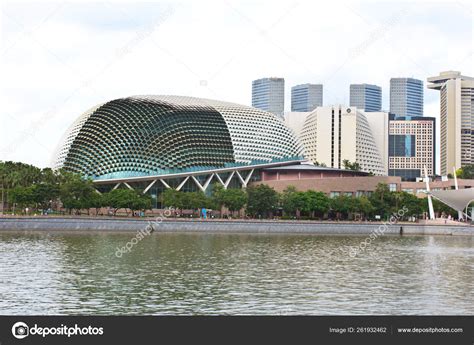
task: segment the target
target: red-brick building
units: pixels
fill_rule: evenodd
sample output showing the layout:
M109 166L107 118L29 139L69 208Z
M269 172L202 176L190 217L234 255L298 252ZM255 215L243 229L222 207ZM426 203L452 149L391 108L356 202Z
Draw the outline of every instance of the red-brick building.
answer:
M355 196L368 195L374 191L379 183L383 183L388 185L391 191L404 191L422 197L426 196L425 192L426 186L424 182L414 182L402 181L400 177L396 176L372 176L366 173L342 169L323 167L306 164L294 165L261 169L259 181L252 182L254 185L263 183L268 185L280 192L289 186L293 186L298 190L302 191L311 190L321 191L325 193L329 196L335 196L343 194ZM454 189L454 180L450 179L445 181L437 180L429 182L431 190L439 190ZM464 180L458 179L458 185L460 189L474 187L474 180Z

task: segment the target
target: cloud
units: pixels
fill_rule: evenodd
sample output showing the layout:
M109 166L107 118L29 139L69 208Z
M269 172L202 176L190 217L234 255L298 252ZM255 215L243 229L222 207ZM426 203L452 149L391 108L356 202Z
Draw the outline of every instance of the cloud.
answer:
M0 160L19 160L46 167L62 134L80 114L95 104L119 97L140 94L174 94L213 98L250 105L251 80L265 76L280 76L286 79L286 109L290 107L290 86L305 82L324 83L324 104L348 103L350 83L368 82L383 86L384 108L388 109L389 78L400 76L412 76L423 80L444 70L455 69L472 76L472 14L464 4L416 2L383 3L365 2L328 2L324 4L310 1L248 2L237 1L223 2L184 2L131 3L117 2L93 3L49 3L38 5L10 2L2 6L2 47L1 52L2 108L0 135ZM425 115L435 116L439 115L439 95L433 91L425 91Z

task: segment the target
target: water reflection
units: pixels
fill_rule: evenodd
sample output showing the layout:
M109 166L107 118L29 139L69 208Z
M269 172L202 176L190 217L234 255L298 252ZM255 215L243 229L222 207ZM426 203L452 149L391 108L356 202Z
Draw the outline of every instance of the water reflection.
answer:
M474 290L474 245L471 237L385 237L377 239L362 255L352 259L344 248L357 245L364 237L327 236L154 234L146 238L120 259L115 256L116 249L130 240L132 234L28 234L2 233L0 237L0 309L3 314L347 314L474 314L474 306L471 295Z

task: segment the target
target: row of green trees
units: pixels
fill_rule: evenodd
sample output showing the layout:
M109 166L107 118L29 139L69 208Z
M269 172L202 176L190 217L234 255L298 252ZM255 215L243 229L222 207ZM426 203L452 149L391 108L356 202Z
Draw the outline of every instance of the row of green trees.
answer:
M474 166L472 163L471 165L467 165L460 169L456 170L456 175L458 178L467 179L474 179Z
M249 187L245 190L239 189L223 189L221 185L215 183L211 197L199 192L182 192L170 189L166 190L162 196L164 206L180 209L191 209L196 210L203 207L222 210L226 207L230 215L242 215L240 211L245 209L245 214L254 218L266 218L281 215L286 218L321 219L325 218L338 219L374 219L377 214L382 219L386 219L394 214L398 214L398 218L406 220L411 217L421 217L427 210L427 201L405 192L391 192L386 184L379 184L374 192L369 196L363 196L355 197L347 195L342 195L332 198L321 192L310 190L302 192L291 186L279 193L267 185L263 184ZM441 213L456 215L454 210L434 200L436 210Z
M266 218L281 215L286 218L316 218L347 219L351 218L374 219L376 214L385 219L402 208L408 209L402 217L419 216L427 211L427 201L411 194L403 192L391 192L387 185L380 184L371 195L357 197L342 195L332 198L321 192L313 191L298 191L293 187L289 187L281 193L266 185L262 184L244 189L225 189L219 184L214 184L210 196L200 192L182 192L171 189L165 190L160 197L163 206L172 207L179 210L192 210L196 212L202 208L225 210L232 215ZM60 205L71 213L79 214L85 210L88 214L92 208L97 215L102 208L108 208L115 215L119 209L125 209L128 214L152 208L152 197L130 189L116 189L106 193L98 193L91 181L74 174L50 169L41 169L22 163L0 162L0 179L1 197L9 209L14 211L29 208L33 210L59 209ZM443 204L434 201L436 211L455 216L456 212Z
M91 180L84 179L78 175L69 173L61 170L55 171L49 168L41 169L28 164L9 162L0 162L0 189L3 206L12 211L30 209L34 211L41 211L57 209L61 205L70 213L80 214L83 209L89 213L91 209L95 209L97 214L102 207L109 207L115 215L119 209L124 209L128 212L150 209L152 204L151 197L129 189L118 189L102 194L95 189Z
M405 192L390 192L388 186L384 184L379 184L374 192L368 196L364 195L356 197L345 195L339 195L330 199L325 193L310 190L305 192L296 191L294 187L289 187L282 193L281 200L281 205L286 216L298 217L302 216L312 218L322 218L326 215L331 218L340 219L346 219L356 216L361 219L370 219L378 215L382 218L386 218L402 209L406 209L401 218L407 219L409 217L422 215L425 210L426 200L420 199L413 195Z

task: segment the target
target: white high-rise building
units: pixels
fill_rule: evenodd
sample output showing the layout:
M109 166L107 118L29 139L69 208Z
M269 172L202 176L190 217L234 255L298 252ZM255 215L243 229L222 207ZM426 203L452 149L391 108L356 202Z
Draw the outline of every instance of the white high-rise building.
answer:
M371 131L373 137L381 158L384 172L383 171L383 175L388 175L389 163L388 153L389 151L389 123L390 125L389 117L389 113L380 111L378 112L364 112L361 110L356 110L359 112L364 116L365 116L369 124Z
M286 112L284 116L284 121L287 127L288 127L293 130L294 133L298 136L299 136L302 129L305 121L307 117L311 112Z
M438 76L428 78L428 89L440 90L440 171L441 175L446 175L453 172L453 168L458 169L466 165L474 164L474 78L461 75L461 73L456 71L441 72Z
M343 160L359 163L362 171L369 172L379 175L387 175L388 167L388 113L380 112L366 113L354 107L347 107L340 105L319 107L307 115L303 127L298 133L306 152L306 156L309 160L335 168L343 168Z

